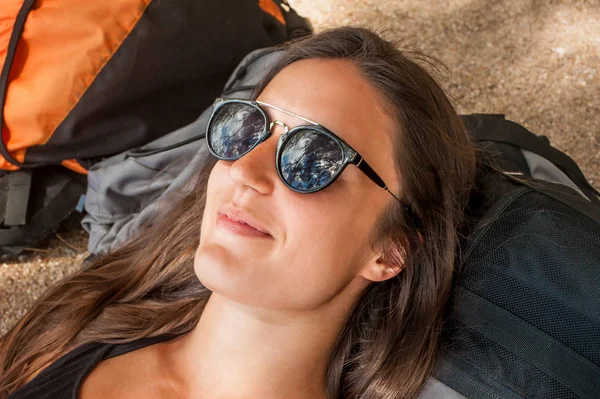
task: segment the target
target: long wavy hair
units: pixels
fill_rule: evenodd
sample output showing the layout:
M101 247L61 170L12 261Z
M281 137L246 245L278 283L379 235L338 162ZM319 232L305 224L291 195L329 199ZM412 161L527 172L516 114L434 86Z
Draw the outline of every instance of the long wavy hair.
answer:
M345 27L330 30L284 45L285 52L259 86L255 95L280 71L291 63L305 59L342 59L354 64L368 82L382 94L385 110L396 122L394 145L395 166L402 181L403 201L411 206L412 215L395 201L383 212L369 238L374 245L382 245L387 261L405 270L389 280L372 284L363 292L338 338L329 363L327 378L328 398L415 398L436 365L443 321L458 253L459 234L465 221L464 211L476 175L476 150L468 133L447 95L421 63L423 56L399 48L376 33L364 28ZM175 197L159 219L142 227L130 241L115 251L98 257L87 267L69 276L50 289L0 341L0 398L21 387L57 358L87 342L123 343L166 333L186 333L195 327L211 294L200 282L194 272L194 254L199 242L199 231L205 206L208 177L214 163L213 158L191 182L194 188Z

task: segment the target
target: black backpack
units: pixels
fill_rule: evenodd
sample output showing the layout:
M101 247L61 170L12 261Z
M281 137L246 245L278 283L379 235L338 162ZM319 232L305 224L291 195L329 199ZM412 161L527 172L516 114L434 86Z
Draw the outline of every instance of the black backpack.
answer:
M474 227L464 240L445 326L439 366L436 372L439 398L542 398L547 399L600 398L600 194L586 180L573 160L551 146L547 138L534 135L523 127L498 115L469 115L463 117L485 154L485 161L493 167L482 168L477 191L472 197L470 207Z

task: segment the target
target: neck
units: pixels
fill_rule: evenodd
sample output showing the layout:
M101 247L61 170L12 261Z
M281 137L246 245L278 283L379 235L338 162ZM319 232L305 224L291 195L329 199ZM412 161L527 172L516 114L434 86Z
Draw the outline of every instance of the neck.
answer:
M239 398L258 397L266 399L275 398L326 398L327 370L335 343L354 305L348 298L356 296L356 289L365 288L359 280L349 285L341 294L320 308L300 311L279 311L251 308L213 292L196 327L187 334L168 344L165 352L169 357L169 373L176 374L188 392L193 392L192 398Z

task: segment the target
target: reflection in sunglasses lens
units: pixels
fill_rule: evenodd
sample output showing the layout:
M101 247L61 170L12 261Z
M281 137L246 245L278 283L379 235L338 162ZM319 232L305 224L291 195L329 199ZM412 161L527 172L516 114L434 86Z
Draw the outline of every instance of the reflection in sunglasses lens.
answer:
M301 191L313 191L327 184L341 167L343 163L343 152L341 147L330 137L318 131L309 129L304 129L295 134L287 141L282 149L280 163L282 175L286 182L295 189Z
M239 158L246 153L257 143L264 131L266 122L262 113L256 108L250 105L241 103L228 103L221 106L214 115L209 128L208 143L214 152L221 157L231 159Z

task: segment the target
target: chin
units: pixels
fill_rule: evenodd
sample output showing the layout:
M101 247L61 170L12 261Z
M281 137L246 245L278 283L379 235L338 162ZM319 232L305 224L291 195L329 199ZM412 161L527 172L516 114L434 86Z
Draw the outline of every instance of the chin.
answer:
M243 289L246 284L247 278L243 273L248 271L247 263L235 258L224 248L218 245L200 245L196 251L194 258L194 271L199 281L207 288L211 291L223 294L234 292L238 292ZM240 266L244 267L242 270ZM224 295L228 297L231 295Z

